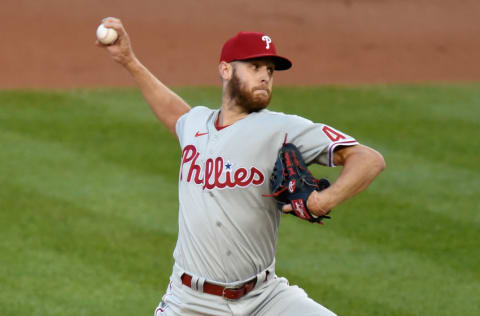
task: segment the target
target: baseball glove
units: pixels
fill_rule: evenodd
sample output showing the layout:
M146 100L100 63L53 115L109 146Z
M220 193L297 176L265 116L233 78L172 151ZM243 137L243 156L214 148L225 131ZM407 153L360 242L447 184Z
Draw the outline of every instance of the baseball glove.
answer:
M278 155L270 180L270 189L272 193L270 196L275 198L280 209L287 204L291 204L293 211L289 213L309 222L323 224L322 220L330 217L326 215L324 216L314 216L307 207L307 200L309 196L314 190L319 191L326 189L330 186L330 182L326 178L317 179L310 173L301 154L295 145L291 143L284 143L280 149Z

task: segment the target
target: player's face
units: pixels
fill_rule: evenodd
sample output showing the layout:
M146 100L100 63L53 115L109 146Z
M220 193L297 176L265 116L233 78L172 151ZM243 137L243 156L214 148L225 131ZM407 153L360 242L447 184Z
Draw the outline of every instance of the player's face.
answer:
M252 59L254 60L243 61L234 63L232 77L228 84L228 91L231 98L235 100L236 104L242 107L247 113L259 111L267 107L271 100L273 79L274 65L272 61L268 59Z

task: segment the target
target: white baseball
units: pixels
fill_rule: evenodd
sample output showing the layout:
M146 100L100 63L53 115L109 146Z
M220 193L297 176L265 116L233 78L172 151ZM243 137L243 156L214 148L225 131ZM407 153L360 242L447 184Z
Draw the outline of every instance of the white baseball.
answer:
M114 28L107 28L102 24L100 24L96 32L97 39L103 44L105 45L109 45L114 43L118 37L118 35Z

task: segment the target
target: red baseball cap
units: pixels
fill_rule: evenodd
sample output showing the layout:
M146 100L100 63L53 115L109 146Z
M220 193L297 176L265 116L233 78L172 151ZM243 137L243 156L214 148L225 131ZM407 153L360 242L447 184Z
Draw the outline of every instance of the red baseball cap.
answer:
M253 32L241 32L229 39L224 45L221 53L220 62L222 61L229 62L241 60L245 60L262 57L272 57L275 66L275 70L288 70L292 65L291 61L284 57L277 55L275 46L271 38L267 35L263 33Z

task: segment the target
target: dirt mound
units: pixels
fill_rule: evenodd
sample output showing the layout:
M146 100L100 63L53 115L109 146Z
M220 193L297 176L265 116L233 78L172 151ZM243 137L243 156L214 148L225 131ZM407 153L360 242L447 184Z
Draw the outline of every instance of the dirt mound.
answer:
M291 71L276 74L276 83L285 84L360 83L435 81L480 81L480 75L480 21L480 2L476 0L464 0L460 2L453 0L300 0L228 1L206 0L146 0L135 2L124 0L41 1L31 0L3 0L0 16L2 47L0 51L2 66L0 73L0 88L56 88L114 86L130 86L134 84L126 72L111 61L105 52L95 46L95 29L104 16L119 16L125 23L131 37L137 55L161 80L170 85L198 85L219 83L217 68L220 49L226 39L241 30L266 32L273 38L280 54L288 57L295 63Z

